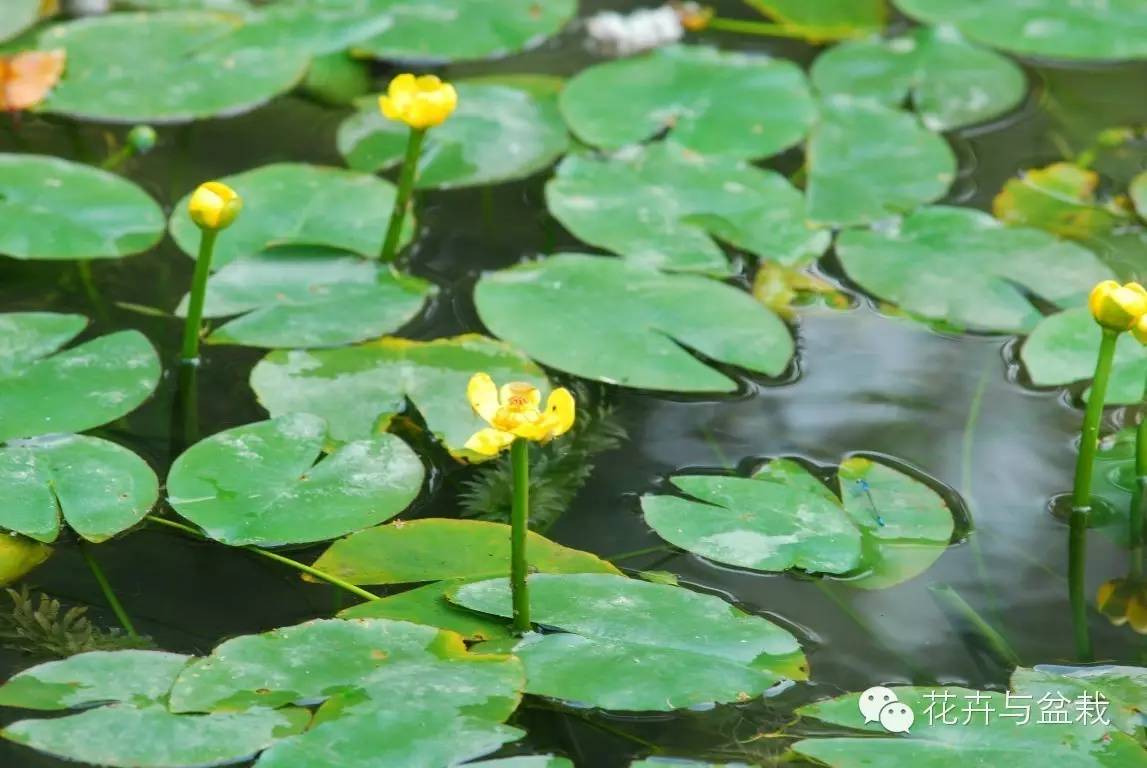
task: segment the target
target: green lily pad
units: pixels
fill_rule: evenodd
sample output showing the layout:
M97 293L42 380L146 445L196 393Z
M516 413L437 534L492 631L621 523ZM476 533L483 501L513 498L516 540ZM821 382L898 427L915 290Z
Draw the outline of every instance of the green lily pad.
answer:
M393 185L374 176L341 169L281 162L220 179L243 198L245 208L235 223L218 238L211 267L217 270L238 258L285 246L314 246L351 252L367 258L376 258L381 251L396 193ZM176 204L169 225L172 236L182 250L194 258L198 253L200 232L187 211L188 195ZM400 244L409 241L414 228L411 219L407 216Z
M794 344L785 323L745 292L702 276L667 274L621 259L575 254L561 254L483 276L475 288L475 300L481 320L491 331L547 366L589 379L636 388L686 392L731 392L738 385L685 350L693 350L716 362L772 376L782 373L793 356Z
M365 602L342 611L338 614L340 618L384 618L412 622L455 632L469 642L504 639L510 637L510 628L506 622L459 608L446 599L446 593L462 583L457 581L437 581L377 600Z
M1086 243L1093 238L1108 236L1117 226L1126 224L1131 215L1122 206L1112 202L1102 203L1096 198L1096 191L1100 183L1100 176L1095 171L1067 162L1057 162L1045 167L1025 170L1016 178L1010 179L993 201L993 214L1008 225L1028 226L1047 231L1059 236Z
M528 635L512 649L527 667L527 692L564 699L586 705L625 710L666 710L709 702L745 700L761 693L781 678L806 678L808 668L795 637L764 619L741 612L721 599L679 588L603 574L535 574L529 577L532 620L565 631L558 634ZM507 617L511 614L509 580L498 579L462 585L447 597L470 610Z
M714 763L672 758L662 758L655 757L630 763L629 768L751 768L747 763Z
M580 155L566 157L545 189L548 210L580 240L612 251L641 264L674 270L728 273L731 268L714 237L758 256L791 265L812 262L828 248L832 234L806 225L804 196L779 174L756 168L734 158L706 157L671 142L660 142L644 147L635 147L611 158Z
M86 322L81 316L44 313L0 313L0 422L0 441L59 433L79 432L106 424L131 412L154 392L160 378L160 364L155 350L144 336L136 331L123 331L103 336L62 351L61 347L80 333Z
M877 33L883 28L888 14L885 0L745 0L746 4L780 23L790 31L798 33L815 43Z
M1147 219L1147 171L1136 176L1132 181L1130 187L1130 195L1137 211L1141 218Z
M477 579L510 574L510 525L486 521L428 518L375 527L351 535L332 544L314 565L319 569L355 584L376 585L437 581L445 579ZM529 532L527 548L531 567L537 571L556 573L620 573L614 566L592 554L564 547L534 532Z
M838 94L821 99L819 118L812 132L807 149L808 180L807 201L810 220L824 225L851 226L866 224L909 212L944 196L955 177L957 166L956 158L943 137L924 128L914 116L879 104L867 99Z
M62 517L76 533L88 541L101 542L139 523L158 500L158 479L144 460L131 451L105 440L81 435L68 434L25 440L14 440L0 447L0 497L9 500L0 511L0 528L15 531L42 542L54 542L59 535Z
M528 381L544 391L550 388L542 370L509 346L472 334L426 342L412 341L389 337L354 347L326 350L281 350L270 353L252 370L251 385L262 404L274 416L297 412L314 413L328 419L331 439L340 442L365 438L386 429L394 415L404 410L409 399L432 433L456 456L465 455L464 443L486 424L472 410L465 395L467 384L474 372L487 372L499 383L516 380Z
M485 761L468 764L468 768L574 768L574 764L567 759L550 755L541 755L539 756L523 756Z
M817 59L811 74L813 84L822 95L846 94L858 97L871 97L889 107L897 107L909 100L925 126L932 130L945 131L991 120L1011 110L1023 100L1027 87L1024 71L1006 57L968 42L952 27L920 27L898 37L887 39L873 38L842 44L831 49Z
M305 710L275 710L257 709L245 712L217 713L192 716L173 714L156 705L140 708L121 704L96 709L70 716L47 720L25 720L14 723L0 732L4 738L59 758L115 768L200 768L241 762L253 756L279 739L301 731L310 716Z
M243 256L223 267L208 279L204 310L205 318L240 316L216 328L207 339L209 343L269 347L323 347L349 344L396 331L410 321L438 290L428 282L400 273L377 261L330 249L296 246ZM187 296L176 311L179 316L186 315Z
M679 145L706 155L724 155L744 159L769 157L801 142L815 119L816 109L805 76L795 64L758 55L722 51L698 46L670 46L636 57L604 63L588 68L569 81L560 98L561 111L574 134L587 144L612 150L651 139L664 132Z
M787 459L768 463L767 472L748 478L713 475L678 475L670 478L673 485L688 496L646 495L640 499L646 522L663 538L677 546L714 561L755 570L776 571L798 568L811 572L841 574L858 568L861 558L861 533L845 513L841 503L818 482L820 490L809 491L797 483L785 482L785 475L792 473L814 480L802 467Z
M249 111L292 89L304 75L309 61L307 52L286 46L246 46L232 33L243 24L239 16L220 13L171 11L158 13L110 14L53 25L36 38L39 49L64 49L67 53L67 73L40 108L45 111L90 120L119 123L178 123Z
M405 660L465 658L465 647L459 635L429 627L384 619L356 620L317 620L256 635L242 636L222 643L206 658L197 660L184 669L171 691L169 705L172 712L202 712L222 709L233 710L279 706L296 702L316 702L359 687L362 681L381 666Z
M192 446L174 461L167 480L168 501L177 512L201 527L209 537L230 545L275 545L328 540L387 520L402 512L419 493L425 473L420 459L401 439L389 433L347 443L317 463L328 435L324 419L307 413L295 413L217 433Z
M373 7L375 3L358 0L280 0L272 4L262 5L242 15L242 26L234 31L232 44L246 48L283 47L299 53L304 52L318 58L345 52L349 48L393 26L394 20Z
M385 13L394 22L389 29L355 46L355 53L388 60L441 62L502 57L537 45L558 32L577 13L577 0L436 0L433 4L419 0L369 0L372 13Z
M1002 333L1023 333L1032 329L1042 317L1025 293L1029 292L1049 302L1064 306L1081 301L1095 283L1114 276L1092 252L1039 230L1005 227L987 214L969 209L938 206L920 210L889 227L844 232L838 240L837 253L847 275L869 293L925 320L946 323L961 329Z
M1046 695L1060 695L1075 702L1080 702L1080 697L1087 696L1094 700L1100 696L1108 703L1105 714L1112 724L1112 729L1135 735L1139 729L1147 726L1147 669L1140 667L1105 665L1090 667L1076 667L1053 665L1040 665L1031 669L1019 667L1012 673L1011 686L1017 693L1031 695L1036 702Z
M17 154L0 154L0 254L27 260L81 260L118 258L148 250L158 243L163 233L163 213L154 200L140 188L123 178L93 167L53 157Z
M41 0L9 0L4 15L0 19L0 42L13 38L37 22L40 15Z
M1053 59L1112 60L1147 58L1147 7L1138 0L1106 0L1100 3L1077 3L1058 0L895 0L897 6L908 15L928 24L949 24L956 27L967 37L989 46L1015 53Z
M521 80L507 79L504 84L494 80L455 82L458 95L458 108L448 121L427 134L420 157L416 186L422 188L449 188L491 184L527 177L549 166L567 150L569 138L556 102L562 81L556 80L543 89L516 87ZM402 123L386 119L380 112L376 98L366 98L360 111L341 123L338 133L338 149L352 169L368 172L383 170L402 162L410 130ZM539 82L549 80L538 75Z
M0 687L0 706L40 710L63 710L113 702L143 704L159 702L164 698L190 657L177 654L142 650L125 650L113 652L97 651L75 655L63 660L44 663L16 674Z
M1092 379L1097 361L1102 332L1086 307L1076 307L1043 318L1035 327L1021 348L1020 355L1032 384L1045 387L1061 386ZM1144 382L1147 377L1147 350L1128 333L1118 339L1106 400L1110 405L1138 404L1143 396Z
M866 726L858 705L860 695L855 693L799 708L796 713L834 725L859 730L858 735L803 739L793 746L794 752L834 768L855 768L878 765L894 768L927 768L958 764L1031 768L1052 764L1106 768L1130 768L1147 765L1147 752L1125 733L1109 733L1104 725L1081 722L1040 722L1041 710L1038 701L1012 701L1009 708L1004 693L975 691L953 686L939 689L893 687L898 700L915 712L914 721L906 734L887 734L877 721ZM982 709L964 722L964 708L970 702ZM1030 705L1029 722L1021 722L1023 705ZM954 708L946 715L947 723L940 717L945 703ZM1075 718L1075 710L1068 708L1068 717ZM941 699L946 691L952 698ZM982 714L990 706L991 715Z

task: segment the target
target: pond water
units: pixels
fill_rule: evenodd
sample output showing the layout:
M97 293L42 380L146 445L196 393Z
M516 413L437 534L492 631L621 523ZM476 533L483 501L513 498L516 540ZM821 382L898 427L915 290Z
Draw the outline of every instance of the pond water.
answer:
M642 741L663 745L671 755L768 763L811 726L792 722L796 705L880 683L955 684L1003 691L1011 669L944 602L949 587L1004 634L1024 664L1072 662L1071 629L1066 597L1066 525L1047 510L1050 498L1069 489L1082 413L1067 393L1024 386L1012 338L942 334L887 314L856 292L848 309L809 308L798 316L798 364L779 380L740 378L735 396L705 399L612 390L606 393L630 439L598 462L597 469L549 535L558 542L607 557L663 544L642 520L637 499L678 469L727 470L767 457L789 456L828 466L852 452L895 456L955 502L961 496L975 526L924 575L889 590L855 591L833 581L738 571L680 552L653 552L620 561L627 568L662 570L773 619L797 634L809 657L813 680L745 705L640 717L570 711L527 703L516 717L530 734L516 749L566 754L579 765L612 768L649 752ZM100 548L101 561L139 627L166 650L205 654L222 639L329 615L341 600L332 588L301 582L293 573L244 553L145 529ZM586 249L547 215L541 189L549 173L487 189L422 193L419 205L421 232L412 260L413 272L442 286L440 296L402 335L422 340L481 328L469 294L479 273L548 252ZM960 161L960 176L946 202L988 210L1001 185L1020 170L1058 159L1064 139L1078 145L1102 127L1147 121L1147 66L1065 67L1024 62L1032 90L1021 108L997 123L949 135ZM347 113L288 96L249 115L160 131L160 147L132 163L126 173L168 208L199 181L282 160L340 165L333 132ZM95 311L72 263L0 261L0 311L43 310L89 314L94 320L84 339L122 328L141 329L170 363L177 355L181 323L124 309L122 303L172 308L186 290L193 265L167 238L157 249L135 258L94 263L93 275L102 303ZM201 376L204 434L265 418L246 381L260 350L209 346ZM42 153L81 159L103 156L103 128L31 117L18 130L0 129L0 151ZM145 457L162 477L170 463L167 428L175 384L168 375L155 398L126 418L100 431ZM571 74L596 61L574 29L528 53L489 63L446 67L447 77L503 72ZM66 545L30 578L34 586L69 603L90 605L99 624L115 625L76 548ZM407 517L453 516L464 470L444 463ZM1147 641L1096 620L1092 628L1100 660L1147 665ZM1088 593L1122 572L1126 555L1103 535L1090 537ZM731 49L762 50L808 63L817 50L800 43L709 33L704 39ZM0 765L17 768L63 764L0 741ZM28 665L26 657L0 651L0 679ZM819 267L824 275L849 290L831 256ZM1120 185L1142 168L1100 168ZM582 14L637 4L584 1ZM767 165L792 173L799 160L786 154ZM718 12L735 16L740 5L724 1ZM322 546L294 552L308 562ZM392 71L379 68L376 81L384 83ZM19 713L2 710L5 723Z

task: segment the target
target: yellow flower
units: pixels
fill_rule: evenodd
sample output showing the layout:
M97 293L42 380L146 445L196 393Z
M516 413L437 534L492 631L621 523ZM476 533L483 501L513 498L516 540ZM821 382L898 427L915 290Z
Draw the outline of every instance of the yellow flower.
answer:
M389 119L403 122L415 129L424 129L442 124L453 113L457 104L457 93L453 86L432 75L417 76L407 73L398 75L389 84L387 94L379 97L379 105L383 115Z
M537 388L526 382L509 382L499 390L489 375L479 372L473 376L468 385L467 396L475 412L492 426L473 434L464 447L483 456L495 456L518 438L539 442L545 442L566 432L572 427L575 419L575 400L566 388L557 388L550 393L543 411L541 407L541 394Z
M202 229L218 231L230 227L242 209L242 200L236 192L222 182L206 182L198 187L191 197L189 205L190 216L196 225Z
M1120 331L1130 330L1147 311L1147 290L1135 282L1119 285L1116 281L1108 280L1097 284L1089 296L1089 308L1096 321L1102 326L1111 330Z
M691 32L699 32L706 29L714 15L714 8L707 6L702 6L695 2L687 2L674 5L683 28Z
M1116 626L1127 624L1139 634L1147 634L1147 581L1140 579L1123 578L1110 580L1099 587L1096 600L1098 609Z
M1147 345L1147 314L1143 314L1137 321L1131 331L1135 338L1142 344Z
M44 544L16 534L0 533L0 586L5 586L15 582L46 560L52 553L52 548Z

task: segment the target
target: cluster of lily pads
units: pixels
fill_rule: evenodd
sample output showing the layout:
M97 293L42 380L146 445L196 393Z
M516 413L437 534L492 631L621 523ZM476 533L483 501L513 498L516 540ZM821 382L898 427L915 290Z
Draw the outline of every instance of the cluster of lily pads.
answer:
M748 266L792 284L831 251L849 284L891 313L945 331L1027 336L1019 355L1032 385L1061 387L1090 378L1102 338L1085 301L1096 282L1141 279L1147 176L1132 180L1127 199L1099 199L1096 176L1083 158L1031 171L1002 189L992 214L941 203L960 174L947 133L988 125L1018 107L1029 93L1024 69L1005 54L1089 60L1147 58L1147 10L1133 0L1081 6L1048 0L897 0L897 8L920 24L890 27L884 1L748 0L772 20L752 23L816 42L845 40L819 54L809 74L787 60L689 42L591 66L569 79L526 73L454 81L448 110L424 120L397 103L403 88L447 88L435 78L368 96L372 60L441 63L506 56L555 36L577 14L576 0L281 0L271 3L128 0L125 10L78 21L42 20L40 1L15 0L18 10L0 20L4 52L63 50L67 67L35 111L61 119L170 125L249 111L295 88L331 99L330 73L359 84L335 141L346 168L277 162L222 178L164 210L146 191L113 172L45 155L0 154L0 256L84 262L150 251L167 234L200 267L198 280L172 315L189 317L180 379L186 443L161 482L143 457L93 431L129 415L156 391L165 363L147 338L132 329L81 340L87 318L51 312L0 313L0 515L0 578L16 580L74 535L85 549L148 524L253 553L359 596L340 616L229 639L201 658L144 649L88 653L30 668L0 686L0 706L73 714L13 722L2 736L54 756L98 765L185 768L251 760L261 768L390 765L561 768L572 763L552 754L486 758L526 735L509 721L528 695L569 707L640 714L754 701L816 674L791 630L698 589L627 574L611 562L504 523L442 518L397 520L424 491L427 459L389 427L410 414L456 463L478 463L499 452L474 437L498 423L466 396L477 372L536 395L572 378L661 393L719 395L790 369L796 356L790 306L772 306L735 284ZM971 526L957 496L894 458L855 452L829 468L778 455L740 474L688 471L639 498L645 523L668 544L725 567L835 579L849 589L886 589L921 575ZM831 766L1047 760L1108 767L1147 765L1147 674L1133 667L1017 668L1009 691L1101 693L1111 705L1111 721L1022 728L1003 720L954 731L933 723L893 736L858 718L856 693L802 707L799 716L825 725L792 746L794 754ZM419 228L410 192L516 181L545 171L545 207L588 251L552 254L480 276L472 293L486 331L418 342L401 331L432 304L438 286L407 271ZM197 438L194 415L200 316L210 323L205 343L267 350L248 375L268 419ZM1100 445L1098 495L1126 507L1134 476L1123 433ZM1109 403L1141 402L1147 352L1125 337L1115 353ZM313 564L292 559L279 547L329 542ZM789 178L762 163L799 156L802 168ZM925 688L896 691L921 713ZM632 766L702 765L652 756ZM515 440L515 469L529 447ZM739 28L713 16L711 30ZM397 187L378 175L399 168Z

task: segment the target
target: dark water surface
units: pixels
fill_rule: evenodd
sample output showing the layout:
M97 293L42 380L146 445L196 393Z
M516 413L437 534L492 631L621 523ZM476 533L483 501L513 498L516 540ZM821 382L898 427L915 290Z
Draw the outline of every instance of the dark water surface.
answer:
M941 609L932 586L948 585L1005 634L1024 664L1069 662L1072 649L1065 589L1066 527L1046 511L1048 498L1069 488L1081 415L1064 392L1025 389L1014 362L1016 343L1006 338L946 336L880 313L861 297L854 309L803 311L797 323L798 365L783 382L745 380L740 395L716 400L677 399L618 390L609 393L631 440L603 460L575 503L549 534L560 542L607 556L661 544L641 520L636 499L678 468L730 469L755 458L788 455L827 465L856 450L894 456L932 477L944 492L961 493L977 527L922 576L890 590L867 592L793 576L752 574L716 566L689 555L654 554L622 562L625 566L672 571L690 585L720 593L795 630L809 655L813 680L744 706L630 718L590 713L560 713L528 703L516 717L531 735L513 749L566 753L579 765L612 768L650 751L637 740L654 741L676 756L739 758L767 765L790 741L773 736L793 720L792 708L816 698L881 683L955 683L1001 689L1011 671ZM166 650L206 653L222 639L332 614L340 598L330 588L302 583L293 572L215 544L195 543L163 531L141 530L97 550L133 619ZM413 270L443 286L439 300L402 335L423 339L481 329L469 292L478 273L559 249L585 250L546 214L542 191L547 172L520 184L422 195ZM1063 140L1078 148L1099 128L1147 120L1147 66L1054 68L1027 63L1032 92L1023 108L999 123L951 136L963 169L948 201L986 209L1004 181L1023 168L1059 159ZM151 155L131 162L125 172L168 208L200 181L282 160L340 165L333 133L346 113L291 97L246 116L161 131L161 146ZM143 256L92 264L105 316L94 310L71 263L25 263L0 258L0 311L47 310L88 314L94 321L85 338L132 326L147 334L169 363L177 353L181 323L117 308L121 301L172 309L189 285L192 261L167 241ZM260 350L208 346L200 385L204 434L264 418L246 382ZM16 131L0 128L0 151L44 153L97 161L106 153L102 127L31 118ZM124 421L99 431L145 456L162 478L170 461L167 433L173 386L169 376L156 396ZM573 73L592 62L576 28L536 51L496 63L449 67L448 77L499 72ZM115 625L76 549L65 543L29 583L68 602L88 604L100 624ZM1147 665L1147 640L1095 621L1096 652L1105 660ZM1088 592L1124 571L1126 552L1092 534ZM710 42L812 61L815 49L796 43L711 34ZM409 516L454 516L457 473L421 499ZM0 742L0 767L61 766L61 762ZM1099 166L1117 190L1143 165ZM0 680L30 663L12 652L0 652ZM636 3L583 1L584 13ZM784 156L769 165L791 172L800 158ZM743 15L738 3L724 2L722 15ZM295 553L308 562L322 549L317 547ZM830 278L838 274L829 256L821 267ZM380 88L393 72L379 68Z

